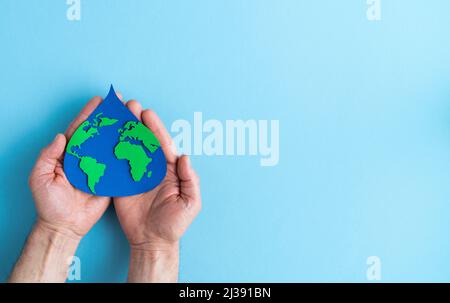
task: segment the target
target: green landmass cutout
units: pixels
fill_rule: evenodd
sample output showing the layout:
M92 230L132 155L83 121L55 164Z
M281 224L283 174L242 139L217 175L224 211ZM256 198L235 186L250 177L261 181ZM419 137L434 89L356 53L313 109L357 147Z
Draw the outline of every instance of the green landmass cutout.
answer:
M80 158L76 151L73 150L74 147L81 148L81 146L84 142L90 138L91 138L98 134L98 129L95 127L90 127L90 122L89 121L85 121L77 128L69 142L66 148L66 151L70 154L78 158ZM86 131L85 129L88 127L89 127Z
M147 165L153 160L147 156L144 150L141 145L132 144L129 142L119 142L115 148L114 153L119 160L128 160L131 170L130 170L132 177L134 181L140 181L144 175L147 170Z
M88 176L88 186L93 193L95 194L95 186L98 182L99 184L100 179L104 174L106 169L106 165L102 163L96 162L98 161L94 158L86 156L82 156L80 161L79 166L84 173Z
M100 179L104 174L107 167L105 164L98 162L98 160L94 158L86 156L80 156L74 147L81 149L82 144L99 133L98 129L105 126L109 126L114 124L119 120L105 117L102 117L103 113L97 114L92 123L88 120L84 122L77 128L69 142L66 149L66 152L80 159L79 164L80 169L87 175L89 188L95 195L95 185L99 183Z
M154 135L146 126L139 122L135 121L128 121L119 131L120 135L119 142L113 151L118 160L127 160L130 167L130 172L133 179L136 182L140 181L147 172L147 178L151 178L151 171L147 171L147 166L152 160L146 153L143 147L147 148L152 154L156 151L160 145L160 143ZM144 146L131 143L130 140L135 140L140 142Z

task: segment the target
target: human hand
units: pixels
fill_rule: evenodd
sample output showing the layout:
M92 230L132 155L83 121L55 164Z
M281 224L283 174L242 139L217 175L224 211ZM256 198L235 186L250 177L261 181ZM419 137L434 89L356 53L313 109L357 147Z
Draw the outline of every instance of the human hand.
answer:
M126 103L131 112L149 128L158 139L167 161L167 173L162 183L152 190L146 193L129 197L114 198L114 204L118 218L131 247L131 260L129 278L130 282L159 281L176 281L178 266L178 245L181 237L201 209L201 200L199 178L193 169L187 156L178 157L175 152L171 138L158 116L151 110L143 110L140 104L133 100Z
M67 272L69 263L76 250L80 240L98 220L107 208L110 202L110 197L96 197L75 189L68 181L63 170L62 162L67 140L81 123L92 113L102 100L100 97L94 97L85 107L71 124L65 134L58 134L50 145L43 149L33 169L29 179L29 183L38 213L38 219L16 264L9 278L9 282L64 282L67 277Z
M45 229L51 230L79 240L84 236L99 219L107 208L110 202L110 198L94 196L83 192L73 187L67 179L64 172L62 163L66 144L74 132L82 122L86 120L89 116L102 101L101 97L94 97L87 104L71 124L64 135L58 134L52 143L43 149L33 169L29 179L29 183L37 209L38 217L37 225Z

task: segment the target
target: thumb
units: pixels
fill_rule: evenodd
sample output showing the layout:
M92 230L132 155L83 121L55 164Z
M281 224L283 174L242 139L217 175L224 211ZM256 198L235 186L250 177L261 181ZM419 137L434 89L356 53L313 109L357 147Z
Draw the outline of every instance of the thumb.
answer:
M50 144L42 150L33 170L32 176L37 174L38 175L46 174L54 172L55 169L62 159L62 156L64 152L66 144L66 138L63 134L58 134Z
M192 167L188 156L183 155L178 159L177 164L177 172L180 182L180 195L186 202L188 207L192 207L194 210L199 211L201 207L201 203L200 184L198 175L195 172Z

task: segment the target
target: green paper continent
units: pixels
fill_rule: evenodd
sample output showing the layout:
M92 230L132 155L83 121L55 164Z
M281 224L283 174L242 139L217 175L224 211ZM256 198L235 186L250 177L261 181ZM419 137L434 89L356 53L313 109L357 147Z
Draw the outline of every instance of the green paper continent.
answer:
M128 121L119 131L120 135L119 142L113 151L118 160L127 160L129 164L131 176L135 182L141 181L143 177L147 172L147 177L151 178L151 171L148 171L147 166L152 160L147 154L144 149L145 146L152 154L156 151L160 145L159 141L149 129L140 122L132 121ZM139 142L141 144L133 144L131 140Z
M99 184L100 179L104 174L106 169L106 165L102 163L96 162L98 161L94 158L86 156L82 156L80 161L79 166L83 172L87 175L88 179L88 186L91 191L95 194L95 186L98 182Z
M99 134L99 128L115 124L119 120L105 117L102 117L102 113L98 113L92 123L87 120L78 127L72 136L66 148L66 152L80 159L79 164L80 169L87 175L89 188L95 195L95 185L99 183L100 179L104 174L107 167L105 164L101 163L96 159L88 156L81 156L77 151L82 149L82 144L91 138Z

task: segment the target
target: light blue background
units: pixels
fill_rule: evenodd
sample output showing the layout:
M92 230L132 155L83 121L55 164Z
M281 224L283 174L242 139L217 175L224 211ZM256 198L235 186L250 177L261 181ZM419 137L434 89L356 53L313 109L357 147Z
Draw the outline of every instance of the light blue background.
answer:
M382 0L382 21L373 23L366 20L366 0L271 0L193 0L189 1L145 0L82 0L81 22L71 22L66 19L66 0L0 0L0 201L0 279L5 280L18 255L35 218L35 211L27 183L27 177L40 149L65 128L91 96L106 95L111 82L127 99L135 98L158 112L169 128L175 119L193 120L193 111L202 111L204 119L280 119L280 163L274 167L260 167L258 157L193 157L193 163L202 178L203 210L182 240L180 280L193 282L246 281L366 281L367 256L378 255L382 262L382 281L450 281L450 2L445 0ZM77 253L82 262L82 282L125 281L128 263L128 245L111 208L82 242Z

